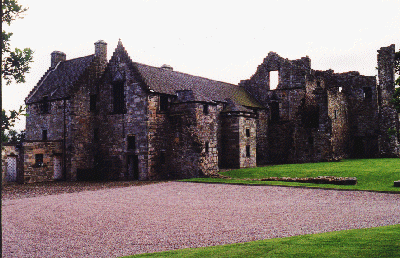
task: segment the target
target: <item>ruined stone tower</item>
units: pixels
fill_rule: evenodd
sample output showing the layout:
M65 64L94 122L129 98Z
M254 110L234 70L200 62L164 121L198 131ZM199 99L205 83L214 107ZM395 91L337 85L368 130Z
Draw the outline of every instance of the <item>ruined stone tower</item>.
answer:
M380 133L379 142L379 146L380 156L385 157L399 157L399 144L398 137L392 132L398 132L399 128L398 114L394 107L390 102L395 91L395 84L394 86L395 74L394 66L395 62L395 45L393 44L387 47L383 47L378 50L378 94L379 116Z

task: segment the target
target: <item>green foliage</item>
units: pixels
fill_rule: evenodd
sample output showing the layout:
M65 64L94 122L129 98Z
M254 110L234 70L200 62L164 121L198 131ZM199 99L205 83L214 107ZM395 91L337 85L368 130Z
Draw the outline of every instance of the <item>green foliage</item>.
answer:
M292 237L270 239L245 243L208 247L176 250L164 252L135 255L126 257L212 257L295 257L373 257L390 258L399 256L400 230L400 225L389 226L365 229L358 229L332 232L317 234L296 236Z
M391 102L395 107L398 113L400 113L400 76L399 76L397 78L395 81L395 85L397 85L393 98ZM397 75L398 75L400 75L400 51L395 53L395 71Z
M29 48L22 49L17 48L12 52L10 45L10 39L13 33L2 30L2 60L1 79L5 81L7 85L12 83L14 81L17 83L25 83L25 74L29 71L30 67L29 66L32 61L32 57L33 51ZM17 3L17 0L2 0L2 25L6 24L10 26L12 22L17 19L23 18L22 14L28 10ZM1 129L2 143L5 139L5 130L9 130L13 126L20 115L24 115L24 108L21 106L19 110L12 110L8 112L2 109L1 124Z
M30 48L26 48L22 50L17 48L13 51L11 50L10 43L10 37L14 34L3 30L2 33L2 77L6 82L7 85L14 81L17 83L25 83L25 75L30 69L29 65L32 60L32 56L33 52ZM13 21L23 17L22 15L27 9L18 4L17 0L4 0L2 4L3 15L2 18L2 24L6 23L10 26Z
M389 159L369 159L343 160L339 162L328 162L314 163L294 164L278 165L262 167L232 170L220 174L233 178L231 179L209 178L196 178L183 181L210 183L254 184L265 185L271 185L294 186L320 188L346 189L353 190L387 191L394 192L400 192L400 188L392 186L394 181L400 180L400 159L397 158ZM316 184L308 183L290 182L274 181L251 181L246 179L264 178L271 177L290 177L294 178L311 177L318 177L318 176L357 177L357 185L351 185Z
M25 137L25 131L18 132L18 131L12 129L10 130L9 130L7 134L3 131L1 135L2 141L4 143L20 143L24 141Z

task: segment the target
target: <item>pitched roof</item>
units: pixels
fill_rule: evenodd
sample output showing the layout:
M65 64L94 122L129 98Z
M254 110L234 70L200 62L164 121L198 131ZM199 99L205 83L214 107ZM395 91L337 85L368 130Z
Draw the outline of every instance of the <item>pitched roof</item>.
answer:
M196 101L213 102L213 101L220 102L225 102L229 99L236 105L261 108L262 106L242 87L236 85L187 74L167 69L155 67L133 62L133 64L140 74L145 84L154 92L166 94L175 95L178 90L192 90Z
M75 83L77 82L84 72L91 64L94 58L94 55L90 55L88 56L82 57L61 62L54 68L50 68L44 75L38 83L25 100L27 104L40 101L46 96L48 97L48 100L63 98L68 97Z

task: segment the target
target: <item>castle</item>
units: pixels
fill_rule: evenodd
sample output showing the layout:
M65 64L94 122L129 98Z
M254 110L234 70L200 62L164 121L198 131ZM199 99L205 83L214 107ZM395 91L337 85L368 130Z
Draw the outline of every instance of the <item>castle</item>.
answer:
M107 58L107 44L103 41L97 41L94 55L68 60L63 52L51 52L51 66L25 100L27 108L26 139L20 151L21 159L20 168L13 179L22 182L37 182L57 180L151 180L167 178L186 178L216 175L221 168L239 168L261 166L267 164L329 161L347 158L399 157L399 138L390 131L399 130L399 116L390 101L394 92L394 71L395 45L378 49L378 82L374 76L362 76L357 72L335 73L331 70L319 71L311 69L311 61L307 56L297 60L288 60L273 52L269 53L252 77L235 85L174 71L171 66L153 67L132 61L120 40L109 62ZM279 82L275 90L270 90L270 77L278 72Z

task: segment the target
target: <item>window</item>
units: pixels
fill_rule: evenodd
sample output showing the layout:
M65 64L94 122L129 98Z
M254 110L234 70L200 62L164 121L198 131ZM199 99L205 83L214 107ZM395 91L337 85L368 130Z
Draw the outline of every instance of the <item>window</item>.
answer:
M209 142L205 142L205 153L208 153L209 151Z
M160 111L167 111L168 109L168 96L164 95L160 95L159 107Z
M270 90L272 90L276 89L279 83L279 72L277 71L271 71L269 72L270 86Z
M35 154L35 166L41 167L42 165L43 167L43 154Z
M136 147L135 136L129 136L127 137L127 141L128 147L127 145L128 150L133 150L137 149L134 147Z
M246 128L246 137L250 137L250 129L248 128Z
M250 157L250 145L247 145L246 148L246 157Z
M113 85L113 104L114 110L113 110L115 114L122 114L125 112L125 108L124 89L124 82L118 82Z
M317 81L317 87L320 88L321 86L321 82L319 81Z
M272 102L270 103L271 111L271 121L279 121L280 114L279 113L279 102L278 102L274 101L276 102Z
M342 87L338 87L338 92L342 92Z
M90 111L92 112L96 111L96 109L97 95L95 94L91 95L90 96Z
M47 130L42 130L42 139L43 141L47 141L48 137L47 136Z
M334 119L337 119L337 110L334 110Z
M209 105L208 104L204 104L203 107L203 114L208 115L209 113Z
M369 87L363 87L363 96L365 100L371 100L372 98L372 89Z
M46 96L47 97L43 97L43 99L41 103L40 104L40 112L43 114L48 114L50 111L50 106L48 101L48 97Z

